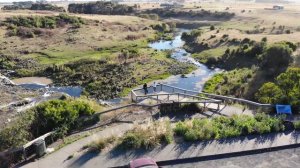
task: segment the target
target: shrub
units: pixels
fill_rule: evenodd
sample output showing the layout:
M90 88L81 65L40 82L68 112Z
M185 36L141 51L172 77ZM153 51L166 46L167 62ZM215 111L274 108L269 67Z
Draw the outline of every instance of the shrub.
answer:
M86 103L78 101L66 100L53 100L39 105L33 110L37 113L36 114L37 119L35 124L37 125L37 132L41 132L38 134L46 133L55 130L55 129L60 130L64 132L68 132L69 130L77 128L78 124L76 124L76 122L80 117L87 116L94 114L95 111Z
M215 26L213 25L211 25L210 28L211 31L215 30Z
M31 124L32 124L34 120L34 116L32 112L28 112L25 114L16 121L10 125L0 130L0 151L5 151L3 150L8 149L14 147L18 147L24 144L28 141L34 137L30 131Z
M142 140L140 136L138 134L129 132L129 133L126 134L122 140L121 146L124 148L128 149L139 148L140 148L142 144Z
M227 117L218 117L211 119L197 119L187 120L183 122L178 122L175 127L174 130L177 136L183 137L187 141L205 140L214 139L218 139L223 138L236 137L242 135L247 135L256 133L259 134L282 131L284 130L283 120L281 118L271 117L264 114L258 114L254 117L245 115L235 115L229 118Z
M124 148L127 149L136 149L140 148L149 149L153 148L160 144L167 143L171 143L173 140L173 130L171 129L170 122L168 121L159 121L157 122L156 122L152 125L145 128L141 127L137 127L132 130L127 132L121 140L121 142L119 146Z
M300 130L300 121L297 121L292 124L294 124L294 128L297 130Z
M177 135L181 135L181 136L185 134L189 129L189 127L183 122L178 122L175 127L174 130L175 134Z
M189 129L184 135L184 140L189 141L195 141L199 139L199 136L197 131L192 129Z
M300 105L300 95L298 94L300 91L299 84L294 81L299 81L300 79L300 68L287 68L289 69L285 72L280 74L276 79L275 83L266 83L260 88L256 94L257 99L261 102L266 103L270 103L274 104L279 103L284 103L292 105L292 107L296 109Z
M106 138L97 140L97 141L92 142L89 146L88 145L90 151L100 152L109 145L114 143L117 139L115 136L113 136Z

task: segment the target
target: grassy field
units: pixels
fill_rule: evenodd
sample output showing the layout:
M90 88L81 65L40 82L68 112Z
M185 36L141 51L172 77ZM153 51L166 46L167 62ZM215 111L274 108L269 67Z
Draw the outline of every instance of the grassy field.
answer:
M6 30L5 27L1 27L0 34L1 52L6 55L19 56L22 58L36 58L41 64L61 64L70 61L77 60L83 58L101 58L109 56L119 51L120 48L128 48L128 46L145 44L145 40L154 36L154 30L142 30L146 27L156 23L152 21L129 16L104 16L80 15L76 15L89 20L87 24L76 30L69 30L68 28L54 29L52 37L38 37L27 39L22 39L18 37L5 37ZM5 17L16 16L26 16L37 15L41 16L56 15L58 14L46 12L46 14L36 13L28 11L18 11L14 13L10 12L0 12L0 18L2 21ZM136 40L127 40L128 36L135 36ZM25 51L30 54L24 55L20 55Z
M300 42L300 4L288 4L284 5L284 10L265 10L265 8L272 8L273 4L247 3L239 2L237 3L203 3L195 5L200 6L203 8L193 10L209 9L212 10L234 12L236 15L232 20L220 23L215 27L219 29L219 34L228 34L230 39L234 38L241 39L245 38L249 38L256 41L260 40L264 37L268 38L269 42L274 42L286 40L293 42ZM201 39L205 39L215 32L206 32ZM263 29L265 30L258 33L247 33L247 31L253 31L259 29ZM281 32L277 33L279 26L284 26L284 29L282 33ZM290 35L285 32L286 30L290 30ZM194 5L190 5L186 7L193 7ZM227 6L230 9L226 10ZM274 30L271 32L272 29Z

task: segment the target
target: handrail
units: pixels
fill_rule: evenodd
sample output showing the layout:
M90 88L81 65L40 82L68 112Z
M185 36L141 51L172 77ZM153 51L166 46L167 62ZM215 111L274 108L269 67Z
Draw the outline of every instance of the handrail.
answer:
M31 141L22 146L24 150L26 148L27 148L37 141L39 140L43 140L49 136L50 136L55 132L53 131L51 132L49 132Z
M226 96L219 95L207 93L200 91L202 92L197 92L189 90L176 87L170 86L171 85L162 84L161 85L173 88L184 91L193 92L193 93L202 94L204 95L218 98L227 99L238 101L254 105L261 106L274 106L270 104L264 104L248 100L239 98L237 98Z
M163 86L178 90L186 92L194 93L198 95L200 94L217 99L230 100L248 104L263 107L272 107L275 105L269 104L264 104L248 100L240 98L235 98L233 97L220 95L212 94L204 92L198 92L190 90L184 89L177 87L172 86L165 84L159 84L161 87L161 91L163 91ZM144 89L142 88L136 88L138 89L133 89L132 92L136 97L136 98L141 97L146 97L148 96L146 94L145 96L138 95L134 92L139 91ZM187 96L194 96L189 94L183 93L177 93L175 94L179 94ZM169 94L165 94L168 95L172 95L170 92ZM153 86L151 86L147 88L151 88ZM152 95L148 95L149 96L153 96Z

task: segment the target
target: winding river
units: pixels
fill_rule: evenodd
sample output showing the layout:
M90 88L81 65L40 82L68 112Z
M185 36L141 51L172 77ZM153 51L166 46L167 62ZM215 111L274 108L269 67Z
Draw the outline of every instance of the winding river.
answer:
M158 81L158 82L178 87L189 90L197 91L201 91L203 89L204 83L216 73L220 71L221 70L217 68L215 69L210 69L205 65L200 63L193 58L192 58L190 53L189 53L183 48L184 42L181 38L183 32L187 32L190 30L182 29L178 29L173 40L169 41L163 40L149 44L150 47L154 49L161 50L171 50L173 51L171 57L181 62L186 62L191 63L197 66L197 69L189 74L187 74L184 78L180 75L173 75L166 79Z

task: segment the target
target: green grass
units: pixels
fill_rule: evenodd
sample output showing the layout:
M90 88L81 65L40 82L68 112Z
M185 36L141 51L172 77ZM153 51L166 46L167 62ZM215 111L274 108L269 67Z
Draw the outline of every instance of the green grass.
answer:
M40 63L45 65L58 64L64 64L69 62L76 61L82 59L88 59L86 58L93 59L111 59L115 58L120 51L124 48L126 49L137 48L143 48L147 47L145 40L140 40L138 41L129 42L125 43L121 43L107 44L108 47L104 47L99 51L98 51L91 49L77 49L69 46L57 47L54 49L49 48L38 53L34 53L26 55L24 58L35 58Z
M237 97L246 92L247 92L249 86L248 85L251 80L252 80L254 72L253 70L246 68L242 68L244 69L237 69L230 71L224 72L220 74L216 74L205 83L203 90L204 92L220 94L221 95L232 95L237 96Z
M229 46L221 46L219 47L206 50L203 51L199 53L195 53L191 56L200 62L205 64L208 63L213 63L212 60L217 61L219 59L221 59L227 49L233 50L238 48L238 46L231 45Z
M254 29L255 26L259 24L257 23L252 22L248 21L250 22L234 21L226 21L228 22L223 22L219 25L215 27L218 29L218 28L225 29L231 29L242 30L242 31Z
M227 47L223 46L225 47L219 47L211 49L206 50L199 53L196 53L192 54L192 57L196 59L200 62L203 63L207 63L210 58L214 58L216 59L221 58L224 54L227 48L234 48L232 47Z

